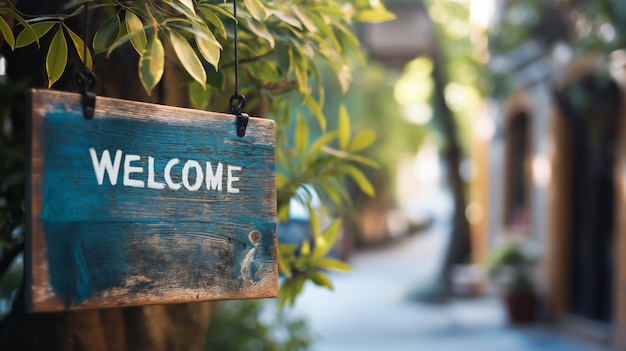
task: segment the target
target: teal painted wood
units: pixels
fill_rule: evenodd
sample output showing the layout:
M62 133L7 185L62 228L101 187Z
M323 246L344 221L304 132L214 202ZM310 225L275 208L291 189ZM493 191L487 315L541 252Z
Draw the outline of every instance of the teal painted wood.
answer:
M205 300L271 297L277 294L275 151L275 131L273 121L251 117L245 138L236 136L236 118L229 115L98 97L95 119L84 120L79 95L34 89L31 93L31 129L28 189L27 250L28 308L33 311L49 311ZM111 160L109 171L99 171L107 151Z

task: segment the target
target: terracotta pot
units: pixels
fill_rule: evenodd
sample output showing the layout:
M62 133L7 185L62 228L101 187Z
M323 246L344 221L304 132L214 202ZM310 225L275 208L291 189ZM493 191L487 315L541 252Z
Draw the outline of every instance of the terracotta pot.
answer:
M510 292L504 295L505 304L509 317L509 321L513 324L523 324L532 322L534 320L536 307L536 298L532 292Z

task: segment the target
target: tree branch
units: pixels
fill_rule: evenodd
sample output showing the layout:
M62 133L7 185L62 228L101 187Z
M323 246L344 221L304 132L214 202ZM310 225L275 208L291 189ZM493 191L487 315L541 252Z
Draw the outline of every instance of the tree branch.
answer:
M245 59L239 60L239 64L243 64L257 61L273 53L274 51L275 50L271 50L263 54ZM223 68L226 68L231 67L235 65L235 62L231 62L223 65Z

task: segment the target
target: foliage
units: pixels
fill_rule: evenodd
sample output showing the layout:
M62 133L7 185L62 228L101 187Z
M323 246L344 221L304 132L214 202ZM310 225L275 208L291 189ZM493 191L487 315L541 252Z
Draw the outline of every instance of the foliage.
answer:
M532 262L522 251L518 245L509 244L494 252L493 252L487 264L489 273L495 273L499 269L506 266L517 266L527 264Z
M487 269L490 275L494 276L498 284L509 292L524 292L533 291L534 285L530 277L529 270L535 262L529 255L525 253L519 244L510 243L491 253L487 263Z
M21 94L25 87L23 83L10 85L0 81L0 125L2 129L0 133L0 247L7 249L16 244L17 240L22 234L24 220L23 216L24 180L25 159L24 154L24 143L25 137L23 127L23 122L10 113L11 109L16 108L24 110L23 102L25 97Z
M301 244L283 244L279 245L279 264L280 272L288 278L283 283L280 288L279 299L279 305L281 308L287 303L293 305L295 299L303 289L307 280L311 280L316 285L333 289L332 283L324 271L331 270L349 271L352 269L347 264L334 258L326 257L333 246L341 228L341 220L336 220L327 228L321 233L315 211L309 207L313 236L313 246L308 240L304 240Z
M617 50L623 50L626 46L626 8L622 0L576 1L572 0L530 0L522 2L510 2L499 17L490 33L490 50L497 55L509 53L529 41L534 41L542 46L545 51L553 50L556 44L560 44L572 57L577 56L598 55L604 57L599 61L600 71L607 71L610 64L608 57ZM492 76L494 97L501 98L508 94L498 93L507 90L507 71ZM607 83L610 76L606 75Z
M490 33L490 46L493 51L497 53L504 53L515 49L532 37L535 29L545 20L541 10L544 1L538 0L531 0L529 1L519 2L510 4L500 18L494 24L493 30Z
M370 196L374 194L373 186L358 165L376 168L377 164L371 160L356 154L372 145L375 139L375 133L370 130L364 130L353 136L347 109L342 105L339 110L337 131L324 132L325 126L320 126L323 132L310 142L311 134L309 124L300 111L295 112L296 119L293 138L294 142L290 143L286 136L279 137L280 146L277 150L277 180L279 220L288 220L290 199L294 198L308 209L313 237L313 244L305 241L298 245L282 243L279 247L279 271L288 278L281 286L279 300L281 308L288 302L292 305L297 295L301 292L306 281L310 280L317 285L333 289L332 283L323 270L350 270L349 266L340 261L326 257L333 246L340 232L342 220L338 219L322 231L317 212L311 205L312 193L308 190L309 186L327 202L326 206L340 207L353 206L351 194L347 192L342 180L348 178L355 182L362 192Z
M22 283L23 275L22 258L21 256L14 261L14 262L0 279L0 318L6 315L11 309L14 296L17 292Z
M315 188L327 202L339 206L351 205L350 197L342 185L347 178L353 180L365 194L373 195L373 187L362 171L355 165L376 166L374 162L357 154L374 143L374 131L361 131L353 136L347 109L339 107L337 129L329 132L324 112L325 90L318 67L321 61L332 68L341 90L345 92L349 86L353 67L364 60L359 43L352 29L354 18L374 22L387 20L393 17L380 2L358 0L354 2L337 2L333 0L314 0L303 2L262 2L258 0L244 0L237 14L239 33L239 60L242 79L239 91L248 96L248 109L264 107L277 124L277 180L279 220L288 214L289 200L301 186L306 184ZM146 0L130 1L108 0L74 0L67 3L64 10L57 14L29 15L20 12L7 3L0 7L0 33L11 50L33 45L46 53L45 70L50 88L65 74L71 60L75 58L92 68L95 55L109 56L117 48L130 45L137 54L137 73L149 95L162 80L166 60L175 61L184 70L191 104L201 109L217 105L223 100L227 89L232 87L234 78L234 18L231 5L217 0ZM322 270L329 269L348 270L348 265L323 257L333 244L341 223L337 221L322 231L313 213L311 223L315 238L314 248L280 245L280 271L288 277L281 288L281 302L293 301L308 278L318 285L333 287ZM88 10L92 21L99 19L90 48L86 48L79 29L72 26ZM316 139L310 136L307 120L315 119L321 132ZM21 224L4 226L10 233ZM310 198L297 196L306 205ZM23 203L14 199L10 206ZM17 182L24 182L21 174Z
M234 22L231 5L219 1L203 0L166 0L130 1L102 0L98 1L72 1L67 6L72 12L65 14L29 17L10 8L0 8L0 14L10 14L19 21L16 39L5 21L0 22L1 33L12 49L39 43L45 35L54 37L47 51L46 68L50 87L60 78L66 67L69 50L75 50L82 61L91 66L91 50L83 57L84 41L66 22L79 15L86 9L80 3L92 3L90 9L107 12L108 16L95 33L93 40L93 54L109 54L114 50L129 41L139 56L138 68L144 88L150 93L162 78L165 58L164 46L171 45L179 63L189 75L191 88L197 83L204 91L208 88L223 89L223 68L233 63L219 65L224 47L230 48L232 36L230 28ZM318 91L321 87L314 59L322 58L331 64L345 90L349 83L349 69L353 66L351 56L362 60L358 41L350 29L351 18L369 11L370 15L362 16L374 21L370 8L363 8L357 12L357 7L328 0L311 1L297 5L285 2L264 4L257 0L244 0L245 7L239 11L241 61L251 63L244 67L244 72L254 84L276 92L283 92L295 86L302 95L311 93L309 78L316 80ZM377 6L375 12L386 18L390 15ZM228 62L232 62L231 51L225 53ZM72 49L67 45L67 36L71 39ZM314 102L306 101L314 107Z
M304 319L291 316L284 310L274 311L275 305L271 301L249 300L229 301L220 303L218 307L213 313L205 346L206 351L218 350L223 351L255 350L272 351L294 351L308 349L311 343L312 336Z
M355 207L350 214L351 219L358 222L361 214L359 210L371 205L371 202L386 202L389 196L391 201L396 200L393 196L398 164L409 157L414 157L426 135L431 131L427 118L428 114L416 108L418 115L415 119L412 109L416 106L425 108L430 112L430 91L423 101L418 91L422 82L430 78L430 72L427 72L427 79L416 79L415 75L403 75L398 80L398 72L388 69L377 63L369 63L354 70L353 83L346 95L328 93L324 111L331 111L344 103L350 114L352 125L355 131L376 130L376 147L365 149L362 154L378 163L380 168L361 167L364 173L372 182L376 191L375 198L369 198L358 189L358 184L351 185L347 189L351 194ZM410 98L406 103L398 98L398 91ZM399 84L406 77L407 85ZM329 126L334 127L331 120ZM326 74L331 74L327 69Z
M484 78L486 56L473 33L474 29L470 16L470 0L429 0L425 2L428 15L433 23L435 32L434 45L438 45L442 56L436 59L443 61L446 83L444 90L444 94L447 106L452 110L459 133L459 141L462 147L467 150L471 144L472 126L472 120L475 115L487 88L487 82ZM442 121L438 117L434 121ZM441 110L434 113L440 114Z
M610 53L616 50L624 49L626 46L626 7L624 1L620 0L601 0L586 3L572 13L576 20L575 29L577 37L581 43L589 51L597 51L601 50L606 53Z

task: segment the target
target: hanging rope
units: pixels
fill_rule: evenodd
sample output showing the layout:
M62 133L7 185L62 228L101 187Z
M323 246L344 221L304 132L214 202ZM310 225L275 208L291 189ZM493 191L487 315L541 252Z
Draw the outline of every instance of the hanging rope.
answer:
M87 48L88 28L89 21L88 20L88 5L87 1L84 5L84 20L83 43L83 68L81 72L77 72L76 77L77 83L79 87L81 96L81 101L83 108L83 115L85 119L90 119L94 117L95 111L96 94L94 90L96 82L96 78L95 73L91 71L87 65L87 56L88 52Z
M238 45L238 29L237 6L237 0L233 0L234 31L234 45L235 77L235 83L234 94L230 98L229 102L230 106L230 112L237 116L237 135L241 137L245 136L249 118L248 114L242 112L244 107L245 107L246 103L245 97L239 93L239 68Z

